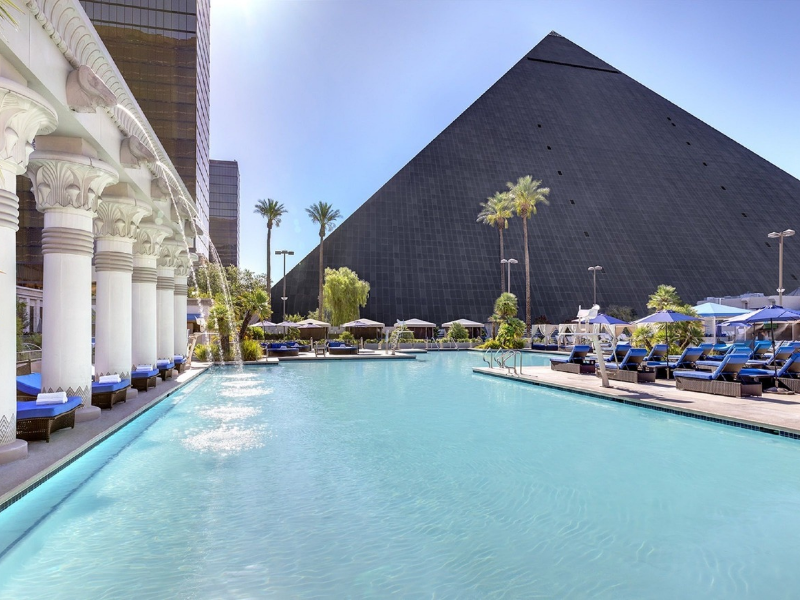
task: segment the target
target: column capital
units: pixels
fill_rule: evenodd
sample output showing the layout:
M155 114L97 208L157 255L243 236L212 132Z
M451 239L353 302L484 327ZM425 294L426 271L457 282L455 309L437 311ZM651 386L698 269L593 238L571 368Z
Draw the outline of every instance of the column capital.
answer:
M177 258L175 268L175 275L182 277L188 277L191 271L190 269L191 265L191 260L189 256L184 253Z
M185 245L181 242L175 239L171 239L164 242L161 247L161 251L159 257L159 266L163 267L176 268L179 266L179 261L182 255L184 255L186 251Z
M139 224L142 218L151 213L151 209L136 200L128 184L122 183L107 187L102 196L102 200L97 209L97 215L94 221L94 233L97 238L110 237L123 237L131 240L135 239Z
M84 139L49 136L40 136L35 139L37 148L30 156L28 171L36 201L37 210L43 212L55 208L72 208L96 212L100 201L100 197L106 186L117 182L118 174L111 166L98 159L95 151Z
M147 222L149 223L140 223L134 235L134 243L133 248L134 254L155 258L159 258L161 253L161 246L164 240L172 233L172 229L165 225L161 225Z
M55 111L46 100L25 86L4 77L0 77L0 175L4 189L11 191L17 190L15 176L25 173L29 158L34 149L32 143L36 134L46 134L55 130L58 120ZM14 174L10 178L6 174Z

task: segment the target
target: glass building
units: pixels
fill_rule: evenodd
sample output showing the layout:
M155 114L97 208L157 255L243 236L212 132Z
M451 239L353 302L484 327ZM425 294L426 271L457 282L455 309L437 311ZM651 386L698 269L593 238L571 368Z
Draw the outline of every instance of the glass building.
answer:
M82 5L189 191L195 199L200 223L205 235L196 241L196 251L206 255L209 226L210 9L210 0L81 0ZM17 235L18 285L37 288L42 286L43 268L41 249L42 214L36 210L30 182L25 176L18 176L17 186L20 203L19 229Z
M210 81L210 0L80 0L83 6L189 191L196 200L201 226L208 233ZM205 255L206 250L204 240L197 240L198 250Z
M234 161L210 160L210 201L209 205L210 219L210 238L219 256L220 263L224 266L239 266L240 200L240 180L238 163Z

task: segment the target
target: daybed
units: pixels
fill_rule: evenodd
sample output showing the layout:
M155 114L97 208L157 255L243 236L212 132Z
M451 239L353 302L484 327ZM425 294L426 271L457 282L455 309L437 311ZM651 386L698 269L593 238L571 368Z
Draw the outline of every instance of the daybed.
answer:
M266 346L267 356L270 357L277 357L298 356L300 351L297 345L292 346L282 343L271 343Z
M112 408L115 403L126 401L127 391L131 384L131 379L122 379L118 382L103 383L97 382L92 382L92 404L101 408Z
M138 369L131 372L131 384L133 388L139 391L146 391L150 388L156 386L156 380L159 373L159 369Z
M51 434L56 431L63 428L73 428L75 421L75 411L82 406L82 400L80 396L68 397L66 404L37 405L35 400L17 401L17 437L29 441L43 440L49 443Z
M158 373L162 380L162 381L166 381L167 377L172 378L173 376L173 370L175 367L175 363L165 359L161 359L163 360L158 360L156 365L158 370Z
M358 346L350 346L343 342L332 341L327 343L327 350L329 354L334 355L354 355L358 354Z

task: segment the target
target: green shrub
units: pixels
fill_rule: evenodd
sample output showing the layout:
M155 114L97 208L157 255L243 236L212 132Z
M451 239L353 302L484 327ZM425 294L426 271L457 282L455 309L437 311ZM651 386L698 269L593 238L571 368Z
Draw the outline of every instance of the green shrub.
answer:
M494 349L500 349L501 347L500 342L493 338L489 338L482 344L476 347L484 350Z
M264 340L265 338L264 330L261 327L249 326L247 332L249 339L254 340Z
M502 324L498 331L497 340L503 348L512 348L516 349L521 348L525 345L521 339L525 329L525 324L521 320L512 317Z
M340 334L338 339L343 342L348 343L346 344L351 345L355 343L355 339L354 335L350 332L346 331L341 334Z
M469 333L464 326L457 322L452 324L446 338L447 340L458 341L465 341L469 340Z
M260 344L254 340L244 340L241 344L241 353L243 361L255 361L260 359L262 355L262 350Z
M194 358L200 361L205 362L209 362L213 360L213 357L211 353L211 347L207 345L203 344L197 344L194 349Z

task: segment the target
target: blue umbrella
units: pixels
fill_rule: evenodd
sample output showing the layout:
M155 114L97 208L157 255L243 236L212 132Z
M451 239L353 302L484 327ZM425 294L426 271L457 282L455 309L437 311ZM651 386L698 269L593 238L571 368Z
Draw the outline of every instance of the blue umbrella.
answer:
M658 323L665 324L665 336L667 347L667 365L669 362L669 340L668 336L670 323L693 321L700 321L701 319L690 315L686 315L672 310L661 310L636 321L637 324L647 324ZM667 367L667 376L669 379L669 367Z
M708 302L692 307L700 317L707 318L727 318L734 317L749 313L750 311L743 309L710 302Z
M630 325L630 323L602 313L599 314L588 322L591 324L618 325Z
M773 357L775 353L774 322L785 322L800 321L800 313L790 309L775 305L776 306L765 307L740 316L728 320L727 323L740 323L745 324L770 323L770 332L772 344ZM777 387L777 364L774 364L776 383Z

